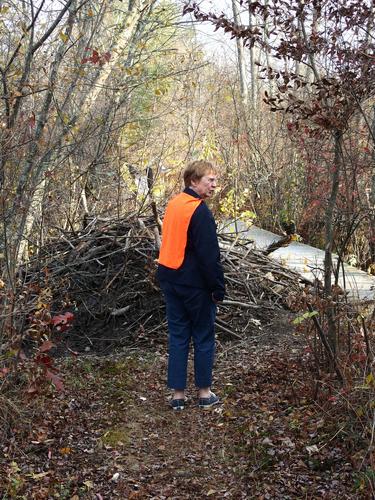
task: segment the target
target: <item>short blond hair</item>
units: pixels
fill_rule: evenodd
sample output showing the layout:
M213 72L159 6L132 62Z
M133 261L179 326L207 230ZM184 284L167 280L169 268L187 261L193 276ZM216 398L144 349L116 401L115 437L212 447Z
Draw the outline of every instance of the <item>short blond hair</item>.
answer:
M198 181L205 175L212 173L216 174L217 170L215 166L210 162L205 160L197 160L192 162L188 165L184 171L183 176L185 187L190 187L192 181Z

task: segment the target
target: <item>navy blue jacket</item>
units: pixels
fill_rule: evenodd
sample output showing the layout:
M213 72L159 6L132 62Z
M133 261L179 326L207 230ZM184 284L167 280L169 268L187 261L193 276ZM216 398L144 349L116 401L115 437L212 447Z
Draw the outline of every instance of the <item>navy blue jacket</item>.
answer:
M222 266L220 260L220 253L216 231L216 225L211 211L203 201L196 209L191 218L188 229L187 242L184 260L181 266L175 270L159 264L157 274L159 282L167 281L175 284L208 289L209 291L217 301L222 301L224 297L225 291L224 278ZM184 192L199 199L200 197L195 191L189 188L185 188Z

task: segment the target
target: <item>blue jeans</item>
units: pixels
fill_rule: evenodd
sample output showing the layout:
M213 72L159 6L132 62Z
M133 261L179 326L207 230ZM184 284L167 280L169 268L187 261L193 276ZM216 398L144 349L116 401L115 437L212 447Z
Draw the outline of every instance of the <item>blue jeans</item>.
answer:
M194 349L194 361L195 383L198 388L210 387L212 383L212 372L215 349L215 340L214 325L216 314L216 307L208 290L174 284L165 281L160 283L166 302L169 337L168 382L168 387L177 390L182 390L186 389L188 355L191 338L193 339Z

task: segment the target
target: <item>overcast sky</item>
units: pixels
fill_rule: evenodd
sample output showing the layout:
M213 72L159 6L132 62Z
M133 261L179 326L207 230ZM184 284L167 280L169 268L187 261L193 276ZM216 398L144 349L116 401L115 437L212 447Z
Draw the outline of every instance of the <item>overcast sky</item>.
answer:
M236 55L235 50L235 42L231 40L229 35L220 30L215 32L213 26L209 23L195 23L196 30L198 35L198 38L202 43L205 50L211 57L219 57L219 58L235 60ZM200 0L199 4L204 12L214 12L219 14L222 12L228 13L230 17L232 15L231 0Z

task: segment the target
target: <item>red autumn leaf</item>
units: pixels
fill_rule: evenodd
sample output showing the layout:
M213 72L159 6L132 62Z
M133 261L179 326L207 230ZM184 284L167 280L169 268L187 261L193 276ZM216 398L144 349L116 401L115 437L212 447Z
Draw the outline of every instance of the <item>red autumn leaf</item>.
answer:
M36 127L35 126L36 120L35 114L33 111L28 120L29 127L30 126L32 128Z
M52 382L55 386L57 390L62 391L64 390L64 386L61 378L55 373L50 370L47 369L45 374L46 378Z
M111 53L109 52L107 52L103 54L102 57L103 58L105 62L109 62L109 61L111 58Z
M57 315L51 318L51 320L52 324L56 326L57 325L61 323L65 323L65 317L62 315Z
M74 318L74 314L70 312L66 312L65 314L59 315L52 317L51 321L54 326L61 325L65 325L71 322Z
M67 322L69 322L73 321L74 317L74 314L70 312L66 312L64 316L65 316Z
M0 371L0 378L5 378L8 373L10 372L9 368L5 367L3 367Z
M50 367L53 365L53 361L51 357L48 355L43 353L38 355L35 358L35 362L38 364L43 365L46 367Z
M43 342L43 344L39 347L40 352L46 352L50 350L55 346L50 340L47 340Z
M92 52L92 56L90 57L90 61L94 63L95 64L99 62L100 61L100 57L98 51L94 49Z
M63 332L69 328L70 324L73 320L74 318L74 314L70 312L66 312L65 314L59 315L52 317L51 322L58 332Z
M24 351L20 350L18 353L19 359L24 361L24 360L28 359L27 358L25 354Z

